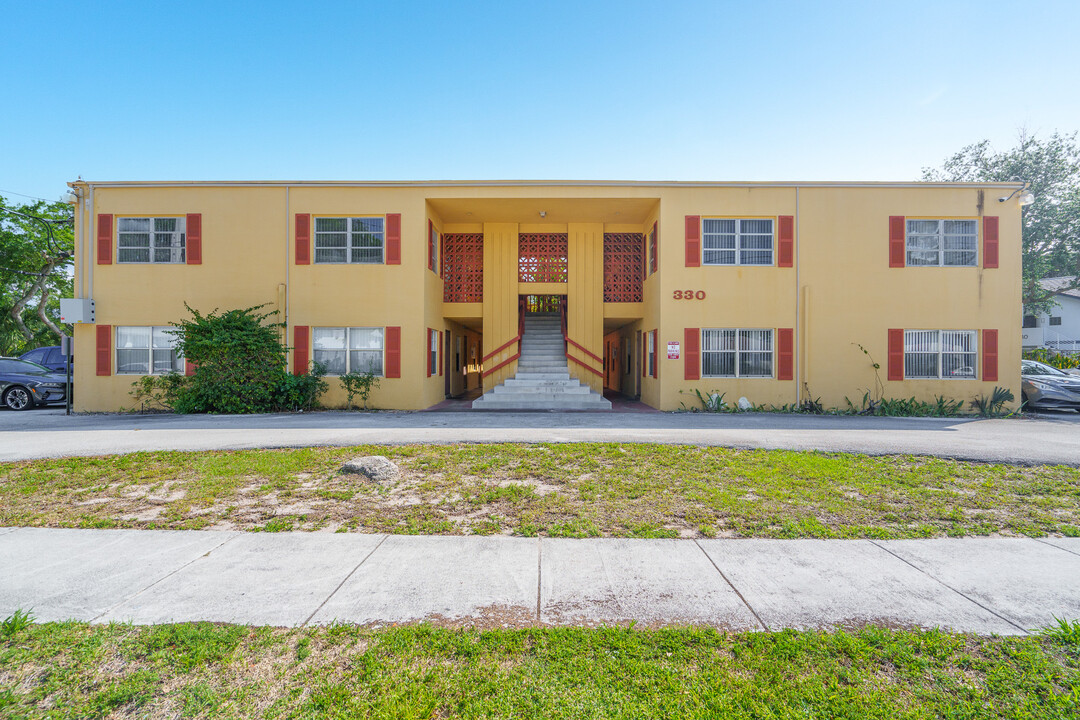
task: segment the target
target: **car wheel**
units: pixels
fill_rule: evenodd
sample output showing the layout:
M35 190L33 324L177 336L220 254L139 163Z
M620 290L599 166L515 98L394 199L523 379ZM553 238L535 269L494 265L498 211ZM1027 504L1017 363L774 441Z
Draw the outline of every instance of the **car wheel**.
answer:
M10 388L4 393L3 400L5 406L14 411L27 410L33 407L34 403L30 393L26 388L19 386L15 386Z

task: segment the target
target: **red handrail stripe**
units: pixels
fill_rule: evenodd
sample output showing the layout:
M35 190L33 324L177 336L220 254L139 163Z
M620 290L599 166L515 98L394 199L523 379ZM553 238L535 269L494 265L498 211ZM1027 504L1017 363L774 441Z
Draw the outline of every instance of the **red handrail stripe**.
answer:
M483 372L481 377L486 377L505 366L514 361L520 359L520 353L519 353L512 356L506 360L492 368Z
M580 350L588 356L598 362L603 363L603 359L600 357L592 353L568 337L569 336L564 335L564 340L571 345L576 348Z
M599 377L603 377L603 373L601 371L597 370L590 365L579 359L568 354L565 356L570 360L571 360L585 368Z
M497 349L486 355L482 358L481 362L484 362L496 355L507 348L511 345L520 340L520 335L508 341Z

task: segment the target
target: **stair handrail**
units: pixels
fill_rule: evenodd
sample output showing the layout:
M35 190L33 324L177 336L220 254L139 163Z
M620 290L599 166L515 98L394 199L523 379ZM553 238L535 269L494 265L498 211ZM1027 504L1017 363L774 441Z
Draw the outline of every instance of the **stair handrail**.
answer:
M570 352L571 346L603 365L603 359L591 352L581 345L570 338L568 334L567 311L567 305L565 297L562 297L560 301L561 328L564 341L566 344L565 353L565 357L583 367L602 378L604 375L602 371L596 370L593 366L574 356Z
M515 343L519 345L516 353L492 368L482 371L481 376L486 377L509 364L519 359L521 355L521 341L524 331L524 310L525 306L523 298L519 298L519 313L518 334L495 350L482 357L481 364L505 350Z

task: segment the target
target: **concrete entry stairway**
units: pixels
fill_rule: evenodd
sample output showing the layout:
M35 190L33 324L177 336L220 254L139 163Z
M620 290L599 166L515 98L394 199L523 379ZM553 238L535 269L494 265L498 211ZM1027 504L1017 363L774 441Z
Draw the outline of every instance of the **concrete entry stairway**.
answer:
M472 408L478 410L611 410L611 402L570 376L565 353L565 343L561 329L561 318L559 313L530 312L525 314L520 356L515 377L509 379L473 402Z

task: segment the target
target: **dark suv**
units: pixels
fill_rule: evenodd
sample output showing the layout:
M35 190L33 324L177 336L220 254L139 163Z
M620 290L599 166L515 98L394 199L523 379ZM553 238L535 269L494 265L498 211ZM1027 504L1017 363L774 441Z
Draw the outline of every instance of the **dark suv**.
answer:
M43 366L13 358L0 358L0 403L12 410L27 410L39 405L65 402L67 390L66 376L61 373L56 373Z
M66 357L62 354L60 346L49 346L35 349L27 352L20 356L19 359L25 361L35 363L48 368L53 371L62 373L66 372Z

